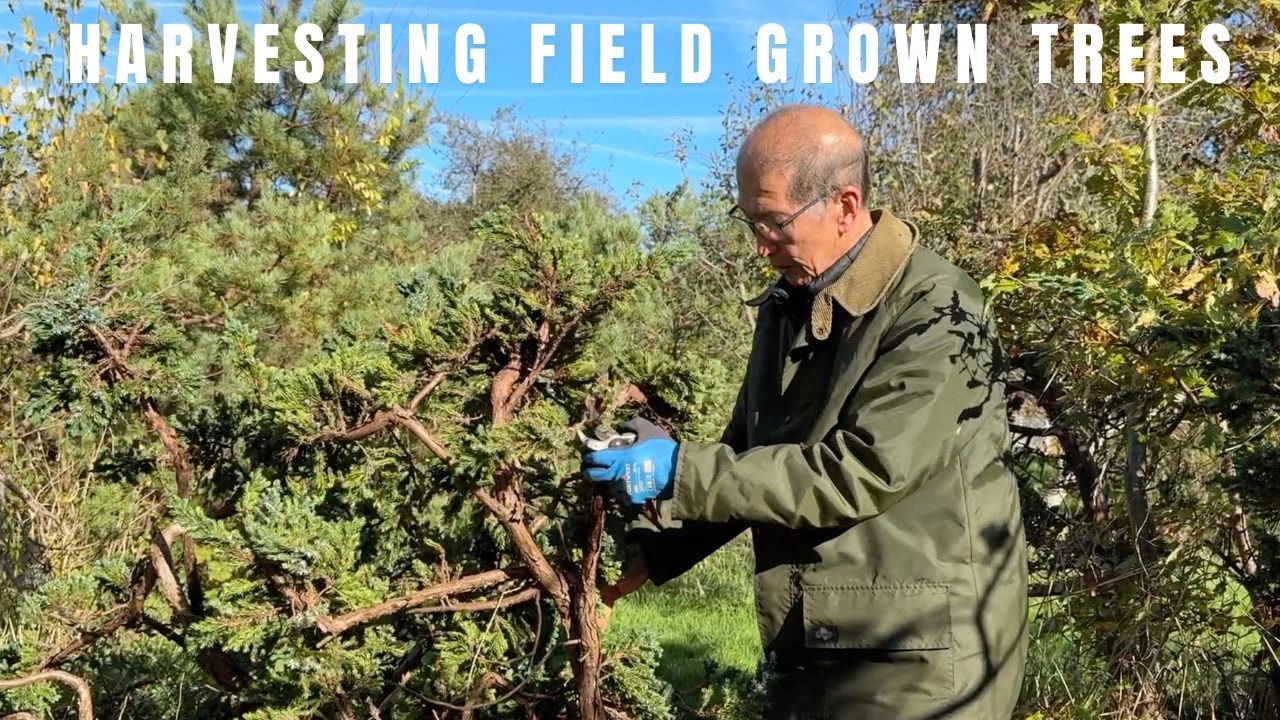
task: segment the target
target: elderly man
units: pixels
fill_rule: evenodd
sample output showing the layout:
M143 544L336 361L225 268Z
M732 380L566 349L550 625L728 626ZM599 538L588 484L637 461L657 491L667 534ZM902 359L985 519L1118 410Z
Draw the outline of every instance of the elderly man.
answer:
M998 345L983 296L969 276L919 243L917 228L884 210L868 210L868 163L863 141L841 116L824 108L794 105L771 114L748 135L737 158L738 202L730 214L750 228L758 247L781 277L751 304L759 307L752 353L730 422L719 443L676 442L647 421L630 425L639 437L632 446L587 454L583 461L592 480L623 483L633 503L658 502L663 523L631 532L643 560L605 599L611 600L650 579L660 584L682 573L746 528L753 537L759 627L765 644L769 718L963 718L997 720L1012 716L1022 680L1026 647L1027 590L1023 532L1016 484L1003 459L1009 443Z

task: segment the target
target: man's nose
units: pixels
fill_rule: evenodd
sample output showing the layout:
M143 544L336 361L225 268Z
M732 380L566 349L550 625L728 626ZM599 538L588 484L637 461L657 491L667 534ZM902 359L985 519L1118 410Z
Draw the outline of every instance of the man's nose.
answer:
M775 251L776 245L772 242L763 238L757 237L756 242L756 252L759 257L768 257Z

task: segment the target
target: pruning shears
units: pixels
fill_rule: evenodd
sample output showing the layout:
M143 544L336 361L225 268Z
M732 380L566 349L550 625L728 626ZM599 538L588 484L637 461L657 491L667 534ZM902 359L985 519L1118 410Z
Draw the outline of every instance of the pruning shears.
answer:
M576 429L578 440L586 449L592 452L629 446L635 443L637 439L637 434L629 432L613 432L601 438L599 431L599 414L588 409ZM647 500L642 507L642 513L659 528L663 527L656 503L652 500ZM594 428L595 438L584 431L584 426Z

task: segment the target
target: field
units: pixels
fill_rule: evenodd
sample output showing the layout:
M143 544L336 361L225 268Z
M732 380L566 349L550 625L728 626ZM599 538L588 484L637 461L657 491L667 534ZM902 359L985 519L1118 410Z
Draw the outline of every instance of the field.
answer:
M688 711L700 705L704 689L732 683L746 682L754 677L762 654L755 616L752 582L750 540L745 535L729 544L681 577L661 587L650 585L619 602L610 622L615 629L648 631L656 634L663 650L658 675L672 685L677 697L676 707Z

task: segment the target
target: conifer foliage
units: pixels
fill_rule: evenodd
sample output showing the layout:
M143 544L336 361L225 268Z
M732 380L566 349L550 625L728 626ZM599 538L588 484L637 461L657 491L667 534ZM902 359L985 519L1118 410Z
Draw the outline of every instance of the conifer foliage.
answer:
M579 193L555 213L450 206L447 226L470 208L471 230L458 237L427 236L437 207L416 195L407 150L424 139L427 117L418 97L370 83L348 88L209 84L206 66L193 86L156 85L109 97L19 106L7 119L0 210L0 265L15 269L0 288L0 402L6 416L0 472L0 712L140 718L669 717L669 689L654 676L658 652L652 640L618 633L603 640L598 586L617 573L625 508L582 480L575 428L643 412L679 432L712 433L735 381L717 359L677 360L671 339L681 321L662 295L672 270L690 259L682 241L643 244L638 226L598 199ZM36 42L30 80L54 97L67 90L41 67ZM196 4L190 9L203 23L230 20L230 6ZM310 11L324 23L351 17L345 5L318 4ZM285 29L302 21L298 6L268 9Z

